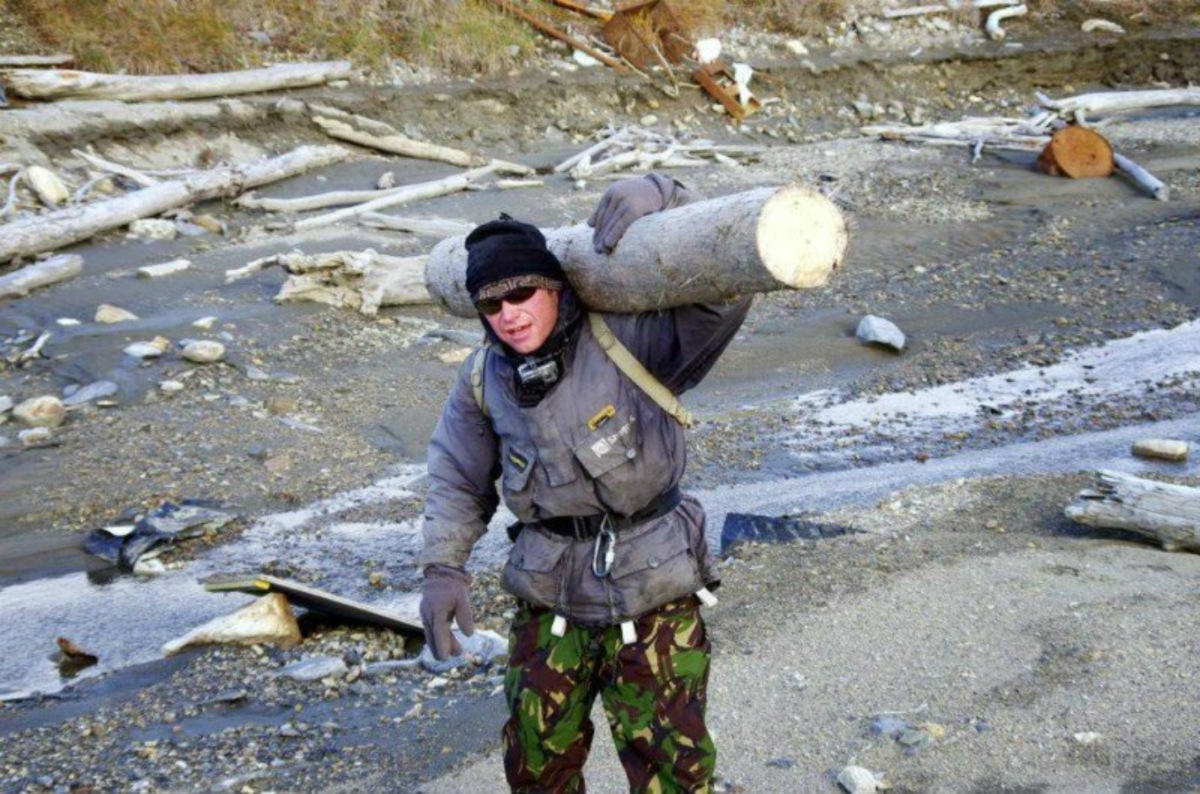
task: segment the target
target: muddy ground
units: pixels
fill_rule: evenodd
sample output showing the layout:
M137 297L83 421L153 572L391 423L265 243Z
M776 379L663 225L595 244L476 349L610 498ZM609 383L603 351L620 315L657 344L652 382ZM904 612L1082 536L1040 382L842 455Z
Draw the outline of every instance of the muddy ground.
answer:
M1195 377L1152 378L1129 392L1051 401L1016 399L949 433L904 432L904 419L832 439L794 400L815 392L828 404L920 390L1026 367L1048 367L1109 340L1185 324L1200 315L1200 128L1194 108L1145 112L1103 128L1113 144L1171 185L1172 201L1154 202L1124 180L1057 181L1033 172L1031 154L987 153L975 164L964 150L884 143L858 135L865 113L898 122L1027 113L1038 90L1051 94L1200 83L1200 37L1189 29L1086 39L1064 29L999 45L913 22L904 49L882 48L897 32L863 31L858 47L814 46L806 63L783 62L758 49L766 109L737 129L691 88L674 97L639 80L554 65L492 84L444 81L297 92L291 96L387 120L410 134L525 162L547 172L603 127L639 124L682 135L767 146L751 164L676 174L697 192L713 196L786 180L830 185L853 206L854 240L844 270L822 291L760 296L741 335L689 403L703 420L692 436L688 487L701 490L799 481L850 469L869 481L881 467L940 460L1042 439L1194 419ZM245 518L213 543L223 545L264 516L300 509L419 465L445 393L477 324L426 308L386 309L373 318L310 304L275 305L278 270L226 286L223 272L270 253L371 247L389 254L420 254L434 241L350 226L307 236L271 230L267 218L215 203L193 209L223 220L227 233L150 243L113 234L75 248L88 263L79 279L0 305L0 343L6 356L27 349L44 329L54 333L41 358L0 371L0 394L19 401L104 379L119 384L116 398L74 410L48 443L25 448L11 421L0 429L0 584L9 589L105 566L80 550L82 532L165 499L203 498L235 506ZM58 697L3 704L3 791L98 790L412 790L492 744L500 714L494 669L478 669L434 691L423 673L297 685L271 676L284 659L327 654L387 660L415 650L384 631L317 628L298 652L221 648L88 678ZM835 541L819 548L745 549L730 559L725 609L712 613L718 669L742 670L756 624L749 594L774 582L790 582L797 616L815 602L835 612L861 591L869 597L941 567L1019 561L1033 543L1070 556L1091 542L1130 543L1127 537L1069 528L1059 511L1087 479L1081 475L1004 479L942 489L908 535L881 502L840 517L849 526L916 542ZM1079 770L1095 789L1185 791L1197 786L1195 737L1146 752L1153 711L1115 747L1067 746L1028 755L1012 732L981 773L948 778L940 762L970 757L969 741L926 755L871 758L904 791L1074 790L1061 771ZM260 111L251 125L212 122L197 129L27 136L52 163L71 164L70 149L89 145L104 156L149 169L244 157L324 141L304 123L276 111L275 97L246 100ZM413 589L412 545L389 549L386 534L416 525L421 508L419 479L411 489L336 514L336 520L384 533L361 558L321 559L323 533L297 533L296 547L256 561L260 568L366 599L401 599ZM606 185L547 174L544 188L452 196L412 207L412 214L483 221L503 210L546 226L582 221ZM783 753L806 771L802 783L755 778L768 758L741 759L722 774L728 791L832 789L826 769L846 762L852 729L814 728L813 756ZM404 183L453 173L451 168L363 153L359 159L262 190L278 197L369 185L389 169ZM121 355L126 344L156 337L222 339L230 353L223 365L193 366L173 354L142 364ZM1036 693L1083 681L1064 672L1089 649L1055 645L1048 623L1048 661L1021 684ZM902 356L858 344L853 328L867 312L890 318L909 335ZM1184 680L1143 680L1170 713L1163 724L1196 723ZM1195 610L1194 558L1168 558L1175 575L1162 602ZM1009 719L1043 723L1040 698L998 694ZM506 604L483 569L478 606L501 632ZM136 279L135 268L179 257L193 260L193 270L161 280ZM108 327L91 321L98 303L119 304L141 319ZM47 655L61 632L85 637L86 615L45 626ZM184 576L205 542L167 558ZM1195 641L1152 623L1183 657ZM1153 474L1194 483L1193 471L1165 467ZM838 693L823 691L821 714L837 711ZM33 665L46 665L43 652L13 647ZM218 319L208 332L192 326L204 316ZM16 680L0 682L0 692L21 692Z

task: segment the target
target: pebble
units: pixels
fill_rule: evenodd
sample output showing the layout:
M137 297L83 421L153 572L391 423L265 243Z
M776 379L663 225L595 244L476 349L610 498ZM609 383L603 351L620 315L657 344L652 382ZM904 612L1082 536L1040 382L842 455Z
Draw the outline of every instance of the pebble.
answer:
M1158 459L1176 462L1182 462L1187 460L1190 450L1190 446L1186 441L1170 439L1146 439L1135 442L1132 446L1132 454L1139 458Z
M70 197L70 193L61 179L55 173L44 167L36 165L26 167L23 178L26 184L35 192L42 203L49 207L54 207L67 201Z
M151 218L135 220L129 226L130 236L143 239L162 240L173 240L177 235L177 230L173 221Z
M904 350L906 342L905 335L895 324L888 320L872 315L866 315L859 323L856 330L856 337L864 344L876 344L892 348L899 352Z
M56 319L55 323L61 327L74 327L83 324L78 319L66 317Z
M13 417L29 427L40 428L50 428L59 426L66 420L66 409L63 403L59 398L49 395L45 395L28 399L17 405L13 409Z
M159 383L159 389L166 393L173 393L181 391L184 389L184 384L177 380L164 380Z
M873 773L864 768L856 766L847 766L841 770L836 781L850 794L873 794L879 790L879 782Z
M127 355L140 359L155 358L162 356L170 345L169 341L162 337L157 337L149 342L138 342L128 345L123 352Z
M8 413L14 406L14 402L11 397L4 395L0 395L0 414Z
M107 304L102 304L97 307L94 319L96 323L109 324L140 319L137 315L122 308Z
M49 427L37 427L31 429L23 430L18 433L18 438L25 446L29 447L44 443L50 440L53 434Z
M192 342L185 346L181 354L183 358L194 363L215 363L223 360L226 352L225 346L219 342L207 340L199 340Z
M178 259L155 265L150 265L137 268L136 273L137 277L146 279L162 277L172 275L188 270L192 263L186 259Z
M210 330L218 318L214 316L206 316L195 320L191 325L202 330Z
M210 215L204 214L195 216L191 219L191 223L199 227L212 234L223 234L225 230L224 224L222 222Z
M300 681L316 681L328 678L338 678L344 676L348 671L346 664L340 657L323 656L309 658L288 665L277 671L276 675Z

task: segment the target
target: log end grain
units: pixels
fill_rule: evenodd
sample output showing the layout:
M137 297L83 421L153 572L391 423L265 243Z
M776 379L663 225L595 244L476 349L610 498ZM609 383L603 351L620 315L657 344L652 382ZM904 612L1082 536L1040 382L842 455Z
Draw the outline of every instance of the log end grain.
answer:
M781 283L792 288L812 288L822 286L842 263L848 243L848 226L845 217L835 203L814 190L800 186L789 186L779 190L764 204L757 227L757 249L764 267Z
M1092 130L1077 126L1069 126L1056 131L1038 159L1038 168L1049 175L1061 175L1073 178L1106 177L1112 174L1115 167L1112 147L1104 137Z

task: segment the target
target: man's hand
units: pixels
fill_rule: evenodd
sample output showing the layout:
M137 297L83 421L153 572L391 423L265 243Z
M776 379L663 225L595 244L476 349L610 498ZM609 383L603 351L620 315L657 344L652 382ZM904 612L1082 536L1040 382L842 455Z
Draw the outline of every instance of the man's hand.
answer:
M639 178L626 179L614 183L605 192L587 224L594 228L593 247L597 253L606 254L611 252L632 223L643 216L674 206L685 190L674 180L659 174L652 173Z
M469 588L471 577L463 570L443 565L431 565L425 568L420 613L427 643L436 659L440 660L461 654L462 647L449 628L451 620L456 619L462 632L469 637L474 631L474 621L469 598Z

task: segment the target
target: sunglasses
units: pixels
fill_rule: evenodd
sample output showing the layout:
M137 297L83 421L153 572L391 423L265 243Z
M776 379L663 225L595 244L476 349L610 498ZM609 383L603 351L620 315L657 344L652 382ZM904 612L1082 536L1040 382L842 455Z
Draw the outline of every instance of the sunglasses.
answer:
M538 287L519 287L499 297L480 299L473 304L479 313L486 315L496 315L501 309L504 302L515 305L521 304L532 298L537 291Z

